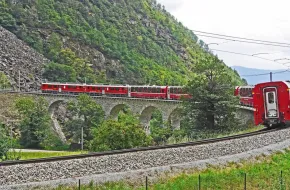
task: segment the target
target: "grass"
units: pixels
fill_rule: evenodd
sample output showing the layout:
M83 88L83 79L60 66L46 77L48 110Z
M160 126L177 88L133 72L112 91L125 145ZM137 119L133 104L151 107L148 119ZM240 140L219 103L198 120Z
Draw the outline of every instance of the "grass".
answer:
M16 151L16 157L20 156L20 160L36 159L41 158L55 157L64 156L75 155L84 153L88 153L86 152L67 152L61 151L63 152L58 152L54 151L56 152L23 152L17 153ZM11 154L13 154L13 152L8 153Z
M246 173L247 185L247 189L252 190L272 190L279 189L283 190L290 189L290 151L286 149L285 153L276 153L270 156L261 156L239 163L229 163L228 165L221 167L209 166L208 169L201 171L188 171L185 173L172 177L168 177L161 180L154 184L150 184L149 189L152 190L198 190L198 180L200 174L201 184L201 189L204 190L240 190L244 189L244 183L245 175ZM143 190L146 188L139 183L134 184L122 182L116 183L107 183L103 185L97 185L92 183L81 188L83 190L108 190L106 189L115 190L129 190L134 189ZM72 187L59 186L56 190L77 190L78 186ZM281 177L281 171L283 171L282 178Z

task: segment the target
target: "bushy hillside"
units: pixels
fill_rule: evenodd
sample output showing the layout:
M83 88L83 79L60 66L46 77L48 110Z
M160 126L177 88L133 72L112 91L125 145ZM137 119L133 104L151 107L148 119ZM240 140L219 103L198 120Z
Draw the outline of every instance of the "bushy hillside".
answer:
M195 63L203 59L206 55L206 45L172 16L153 0L37 0L0 0L0 24L15 34L40 53L54 63L47 64L43 77L51 81L107 82L116 83L174 85L186 83L192 74L191 70ZM234 80L240 82L240 77L229 68Z

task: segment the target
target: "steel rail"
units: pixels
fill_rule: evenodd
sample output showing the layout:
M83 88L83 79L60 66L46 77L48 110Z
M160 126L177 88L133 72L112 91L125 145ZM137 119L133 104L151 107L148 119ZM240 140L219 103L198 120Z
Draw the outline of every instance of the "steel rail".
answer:
M218 138L214 138L210 139L202 140L191 142L175 144L147 147L136 148L130 149L117 150L101 152L84 154L76 155L64 156L58 157L54 157L35 159L26 160L8 161L0 162L0 167L7 166L23 164L40 163L41 163L66 160L79 159L93 157L98 157L102 156L115 155L127 153L131 153L144 151L159 150L173 148L178 148L183 147L200 145L214 143L224 141L241 138L253 136L267 133L279 130L281 129L263 129L258 131L247 133L236 135Z

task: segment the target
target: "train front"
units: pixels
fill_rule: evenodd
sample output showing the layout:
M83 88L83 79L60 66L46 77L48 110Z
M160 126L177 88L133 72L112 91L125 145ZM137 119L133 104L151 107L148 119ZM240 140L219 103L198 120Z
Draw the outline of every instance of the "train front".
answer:
M255 87L253 91L254 105L254 116L256 125L262 124L268 127L272 127L286 125L290 125L290 104L289 95L290 83L285 81L279 81L277 82L270 82L258 84Z

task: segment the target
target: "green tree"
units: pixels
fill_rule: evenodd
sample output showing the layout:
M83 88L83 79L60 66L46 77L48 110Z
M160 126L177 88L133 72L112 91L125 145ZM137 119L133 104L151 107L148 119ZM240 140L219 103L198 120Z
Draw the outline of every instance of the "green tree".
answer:
M96 78L93 73L93 70L90 68L89 63L87 60L77 57L76 55L71 49L67 48L62 50L61 51L58 56L57 61L58 63L66 65L72 68L76 71L76 76L78 81L83 82L94 83L96 82Z
M5 89L11 87L10 82L7 77L3 72L0 72L0 89Z
M150 123L150 130L151 134L150 134L153 139L154 143L159 145L162 144L166 143L169 137L171 137L173 133L173 130L169 127L171 126L164 125L162 118L162 115L160 111L157 110L153 112Z
M235 117L236 106L237 104L237 98L233 96L233 90L235 85L224 64L221 64L217 57L208 56L194 66L194 72L199 74L194 76L192 80L188 84L187 88L188 92L192 95L191 99L185 102L185 109L188 132L191 134L193 129L198 130L211 130L215 131L222 130L227 130L239 126Z
M21 133L20 142L24 147L29 148L44 148L47 146L52 146L56 145L53 142L57 143L53 137L56 137L56 135L52 129L50 123L51 122L47 108L47 103L44 98L40 98L34 99L30 97L26 97L24 98L19 98L16 102L15 106L21 116L21 120L19 128ZM48 139L52 139L50 144L48 143Z
M133 114L129 113L126 114L122 112L119 116L118 120L108 120L104 121L102 125L98 128L93 130L94 137L90 144L90 149L94 151L98 151L115 150L133 148L143 146L147 146L152 144L152 138L149 136L147 136L139 120Z
M70 66L55 63L51 62L51 63L45 66L45 70L43 74L43 78L47 79L48 81L55 82L76 82L76 71Z
M6 132L5 127L1 122L0 125L0 161L3 160L7 160L8 158L8 152L10 148L9 139L7 135L7 130Z
M90 140L93 138L91 131L93 128L97 128L102 122L104 118L104 111L103 111L101 106L96 103L91 97L86 94L81 94L78 98L76 102L69 102L68 107L68 109L73 119L73 120L67 122L65 125L66 130L68 131L71 137L76 140L80 138L81 129L83 126L85 144Z
M1 11L0 14L0 25L9 29L11 29L15 28L16 24L16 22L12 15L8 13L3 12ZM3 10L1 8L0 8L0 10Z

